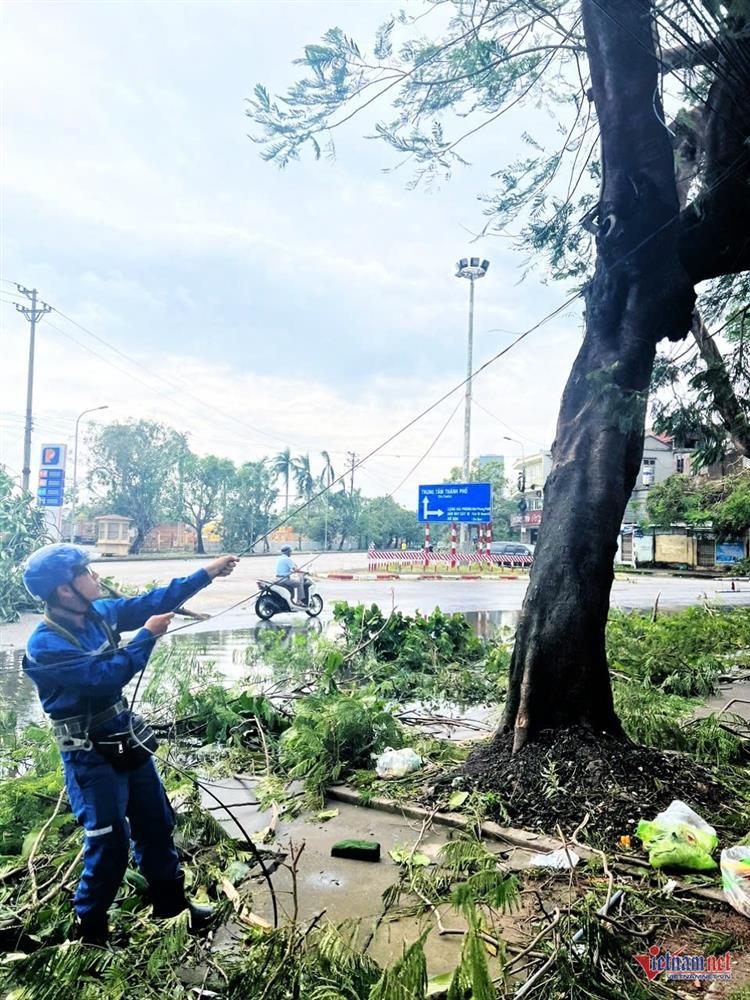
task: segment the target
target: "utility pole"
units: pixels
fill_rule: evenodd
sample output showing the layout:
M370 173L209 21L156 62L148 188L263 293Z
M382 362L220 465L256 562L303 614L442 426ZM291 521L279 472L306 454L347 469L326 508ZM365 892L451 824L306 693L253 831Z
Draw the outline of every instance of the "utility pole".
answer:
M18 291L32 302L30 308L16 303L16 309L23 314L30 323L30 333L29 354L27 376L27 390L23 464L22 473L22 487L25 492L29 492L30 486L30 472L32 420L33 384L36 322L43 315L51 311L51 307L45 303L41 302L37 305L37 290L28 288L16 283Z
M356 453L352 451L347 451L347 457L350 461L350 494L353 498L354 486L354 473L356 465L357 457Z

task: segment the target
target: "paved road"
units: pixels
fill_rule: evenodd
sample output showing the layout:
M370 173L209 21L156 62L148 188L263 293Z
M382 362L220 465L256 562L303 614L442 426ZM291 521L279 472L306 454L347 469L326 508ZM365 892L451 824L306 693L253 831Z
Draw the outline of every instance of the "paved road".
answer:
M427 612L438 606L446 612L476 612L491 615L495 622L502 619L493 613L508 614L508 623L521 607L528 581L524 576L516 579L454 580L320 580L319 587L326 603L325 618L336 600L345 600L354 603L376 603L387 611L393 604L406 613ZM618 576L612 591L612 606L628 609L652 608L658 594L661 609L684 608L706 599L733 606L750 604L750 583L739 583L737 592L731 592L729 582L723 579L709 580L660 576ZM191 608L218 616L207 622L192 624L187 633L253 627L258 623L253 610L257 579L273 576L276 556L245 558L230 578L219 579L189 602ZM143 586L152 581L164 583L173 577L189 574L206 562L200 559L161 560L136 561L109 560L96 566L123 584ZM366 572L366 553L327 553L314 557L296 556L298 563L311 559L310 571L322 573L348 570ZM0 626L0 646L20 646L37 620L35 616L25 615L22 621L11 626ZM300 619L296 616L278 616L278 621Z

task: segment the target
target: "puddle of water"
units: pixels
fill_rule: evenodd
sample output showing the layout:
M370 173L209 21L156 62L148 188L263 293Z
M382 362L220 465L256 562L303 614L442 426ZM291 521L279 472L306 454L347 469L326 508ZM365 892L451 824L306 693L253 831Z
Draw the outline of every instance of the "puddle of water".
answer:
M169 640L176 648L190 651L200 664L212 664L230 683L247 675L246 650L258 643L261 636L270 632L288 637L298 634L318 634L335 635L338 629L337 623L309 620L284 623L279 621L261 622L250 628L193 633L182 633ZM14 710L20 726L45 720L33 686L23 673L21 665L23 649L5 643L0 648L0 707ZM477 635L488 640L500 630L515 628L519 615L518 611L472 611L464 614ZM258 664L254 673L262 673L262 668ZM488 721L480 717L477 721Z

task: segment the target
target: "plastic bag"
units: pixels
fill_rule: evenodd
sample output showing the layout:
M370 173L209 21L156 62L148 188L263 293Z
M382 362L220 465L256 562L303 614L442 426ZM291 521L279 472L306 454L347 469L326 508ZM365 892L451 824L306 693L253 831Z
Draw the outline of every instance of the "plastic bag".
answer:
M388 748L376 759L376 772L379 777L389 779L400 778L419 770L422 765L422 759L413 749L407 748L396 750L392 748Z
M536 867L559 869L567 869L574 868L580 862L580 856L573 850L564 848L545 854L540 853L533 856L530 860L530 865Z
M750 847L737 845L731 848L724 849L721 854L721 869L723 889L728 901L734 909L750 919Z
M711 856L718 843L717 832L686 804L676 799L652 821L641 820L638 824L636 834L649 854L649 862L653 868L672 867L698 871L714 870L719 866Z

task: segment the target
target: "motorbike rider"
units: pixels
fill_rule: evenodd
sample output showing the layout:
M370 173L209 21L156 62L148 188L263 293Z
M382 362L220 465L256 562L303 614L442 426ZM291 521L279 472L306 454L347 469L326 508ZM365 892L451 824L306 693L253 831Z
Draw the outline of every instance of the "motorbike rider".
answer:
M306 596L307 586L304 573L294 562L291 557L293 548L288 544L281 546L279 557L276 564L276 583L289 591L292 599L292 603L299 607L306 607Z
M213 916L212 908L191 903L184 894L184 876L173 840L174 815L153 760L156 738L143 720L131 713L122 694L124 686L145 667L158 637L166 632L175 608L219 577L229 576L239 559L231 555L221 556L193 574L134 598L102 599L102 589L85 550L67 543L43 546L28 558L22 574L28 592L45 602L45 617L30 637L23 663L25 672L35 684L44 710L51 719L62 758L67 791L72 810L84 830L83 872L73 898L76 917L73 936L89 944L105 946L109 936L107 912L126 872L132 839L135 858L148 886L154 917L169 917L189 909L191 931L207 928ZM129 642L120 644L120 632L139 630Z

